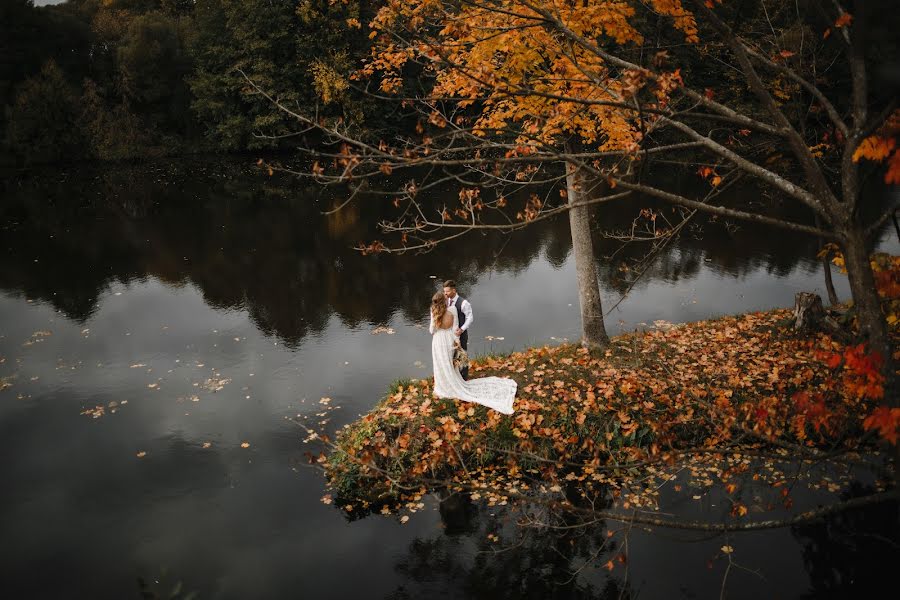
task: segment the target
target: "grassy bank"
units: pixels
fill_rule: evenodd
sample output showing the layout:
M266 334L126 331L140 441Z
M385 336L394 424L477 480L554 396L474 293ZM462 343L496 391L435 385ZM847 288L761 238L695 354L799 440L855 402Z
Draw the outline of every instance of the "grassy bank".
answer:
M859 348L845 347L822 334L800 335L790 328L789 310L773 310L619 335L602 355L593 356L576 345L534 348L504 356L477 359L470 377L494 375L513 378L520 384L513 415L506 416L471 403L431 398L431 380L397 381L369 414L340 430L326 466L330 487L341 502L377 505L442 482L479 479L489 472L514 478L523 473L544 482L587 478L602 482L653 465L670 464L683 454L723 452L762 446L798 456L815 456L819 448L854 450L862 441L864 420L883 400L875 362Z

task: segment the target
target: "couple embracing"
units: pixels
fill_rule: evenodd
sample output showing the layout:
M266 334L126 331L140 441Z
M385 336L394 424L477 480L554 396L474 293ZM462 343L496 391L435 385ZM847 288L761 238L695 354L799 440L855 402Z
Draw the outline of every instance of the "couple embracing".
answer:
M449 280L443 283L443 291L435 293L431 303L429 331L432 335L432 353L434 373L434 387L433 394L441 398L451 398L481 404L504 414L513 414L512 407L518 384L512 379L496 377L487 377L467 381L468 366L458 370L454 365L453 357L457 344L467 351L468 331L474 321L471 304L457 294L455 281Z

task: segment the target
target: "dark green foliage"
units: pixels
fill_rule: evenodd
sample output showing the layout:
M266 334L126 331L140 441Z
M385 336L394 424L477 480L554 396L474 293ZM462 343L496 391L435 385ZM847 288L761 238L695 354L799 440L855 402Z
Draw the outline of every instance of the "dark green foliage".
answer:
M117 160L150 155L165 154L165 150L156 145L152 131L148 131L138 116L127 108L125 104L106 102L97 84L92 80L85 80L81 102L81 119L79 124L88 141L90 157L102 160Z
M35 9L32 0L3 0L0 4L0 109L12 104L16 93L16 86L28 78L37 75L48 60L53 59L71 83L79 83L86 72L87 58L90 48L90 30L89 25L61 7L50 9ZM0 110L0 128L4 127L6 115Z
M258 148L280 149L315 142L290 135L304 127L274 107L249 85L242 73L279 100L310 115L362 123L362 103L349 95L349 75L367 51L368 40L359 24L367 20L356 2L334 3L324 0L227 0L71 0L59 5L35 7L32 0L4 0L0 5L0 141L0 162L20 165L88 158L107 160L146 157L200 151L241 151ZM40 75L41 67L52 60L54 70Z
M291 3L279 2L228 0L201 0L195 9L196 37L192 42L192 53L197 66L189 81L195 98L193 108L216 145L230 150L267 144L253 139L253 132L264 128L277 135L288 132L285 118L275 113L267 102L251 91L238 70L242 70L259 85L291 104L301 96L304 74L293 59L296 53L292 32L294 17Z
M190 70L190 62L180 39L176 20L160 13L152 12L133 18L118 49L117 56L119 83L122 95L128 106L164 131L186 127L188 120L188 91L184 79Z
M28 79L20 86L8 113L7 144L26 164L61 161L84 158L83 139L79 124L79 95L66 81L62 72L55 62L50 61L44 65L39 74Z
M280 143L272 136L284 136L304 128L291 117L279 112L248 83L247 78L290 108L302 107L306 111L320 104L319 114L348 118L347 77L365 45L359 29L348 27L347 19L360 17L356 3L331 3L326 0L304 0L299 3L281 0L198 0L194 10L194 37L190 44L196 68L189 79L194 98L193 107L216 145L228 149L270 147Z

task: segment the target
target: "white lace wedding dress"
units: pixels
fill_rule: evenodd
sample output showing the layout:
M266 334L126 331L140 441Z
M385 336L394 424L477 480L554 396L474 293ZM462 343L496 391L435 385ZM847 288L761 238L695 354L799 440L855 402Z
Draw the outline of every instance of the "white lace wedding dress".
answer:
M452 398L480 404L505 414L513 414L513 403L518 383L511 379L496 377L488 377L465 381L453 364L452 359L456 337L454 333L459 326L458 312L455 306L449 306L448 311L453 315L453 326L445 330L436 326L432 317L429 331L432 333L432 353L434 373L434 395L443 398Z

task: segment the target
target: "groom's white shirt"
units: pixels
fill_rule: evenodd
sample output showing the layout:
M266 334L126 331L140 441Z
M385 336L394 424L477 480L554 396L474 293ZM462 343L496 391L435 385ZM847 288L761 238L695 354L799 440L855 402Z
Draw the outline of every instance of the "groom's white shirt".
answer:
M472 308L468 300L463 299L462 304L456 308L462 311L466 318L465 323L459 328L465 332L470 327L474 320ZM447 304L448 308L454 305L461 298L457 293L453 298L448 300Z

